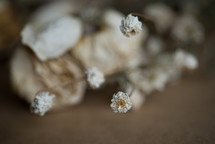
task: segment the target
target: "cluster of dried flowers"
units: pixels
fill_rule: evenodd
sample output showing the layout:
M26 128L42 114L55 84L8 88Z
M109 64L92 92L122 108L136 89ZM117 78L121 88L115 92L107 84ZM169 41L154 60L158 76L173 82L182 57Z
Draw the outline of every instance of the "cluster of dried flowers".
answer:
M11 62L11 78L13 86L17 93L31 104L32 112L42 116L49 110L61 109L69 105L74 105L80 103L82 99L87 86L93 89L97 89L103 84L113 80L119 84L122 90L113 95L110 106L114 112L121 113L125 113L132 108L139 109L145 100L146 96L156 90L160 91L164 89L166 84L178 79L184 70L195 70L198 66L198 62L195 56L181 49L171 53L165 51L165 43L161 35L167 31L177 39L183 42L188 41L199 43L203 40L203 29L201 25L196 19L185 14L181 16L176 20L175 14L171 9L164 5L160 4L151 5L144 9L144 14L151 18L155 25L158 33L156 34L151 34L147 26L141 22L139 17L130 14L126 17L118 11L108 9L101 12L79 12L74 3L56 2L42 8L32 16L31 20L24 28L21 33L23 45L18 47Z

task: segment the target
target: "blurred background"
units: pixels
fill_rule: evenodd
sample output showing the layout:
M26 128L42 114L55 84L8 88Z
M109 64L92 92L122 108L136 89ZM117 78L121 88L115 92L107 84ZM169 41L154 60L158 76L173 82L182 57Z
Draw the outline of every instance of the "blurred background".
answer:
M166 88L164 92L159 93L157 92L153 93L141 110L126 115L116 115L109 111L109 104L106 103L115 91L115 89L112 85L97 91L87 90L87 95L82 104L68 110L58 113L51 113L45 117L38 117L29 113L29 106L25 101L21 100L12 92L10 84L10 60L16 47L20 42L20 33L24 26L31 18L32 14L45 5L56 2L52 0L0 0L0 93L1 97L0 108L0 143L83 143L147 143L151 144L162 143L193 143L197 144L204 143L210 144L215 143L215 126L214 122L215 118L215 30L215 0L92 0L72 0L79 6L77 11L84 11L90 8L94 8L100 11L107 8L113 8L127 15L132 12L139 13L143 13L150 5L159 3L168 7L174 14L175 18L179 17L184 14L190 14L194 16L203 27L204 35L200 43L190 42L181 42L172 38L170 31L158 32L160 37L164 40L165 46L165 51L172 51L180 47L192 53L198 58L199 66L195 72L184 74L180 84ZM105 95L102 99L101 95Z
M214 75L214 68L215 63L214 56L215 52L213 47L214 43L214 36L215 12L214 8L215 2L212 0L184 0L180 1L164 0L152 0L154 1L146 0L115 0L104 1L106 0L96 1L83 0L79 1L74 1L79 7L79 11L83 11L89 8L93 8L101 10L106 8L113 8L120 11L126 15L132 12L139 13L143 13L144 10L152 4L164 4L176 13L176 18L185 13L191 13L203 25L204 29L204 40L197 46L193 46L195 48L190 48L193 53L194 51L196 55L198 55L200 62L200 70L203 75ZM1 0L0 23L1 26L0 31L1 61L5 58L9 58L11 48L14 43L20 39L20 32L24 26L29 20L31 15L42 6L53 2L55 1L49 0L7 0L9 1ZM167 37L167 41L170 41L164 46L171 49L176 48L180 45L176 44L168 44L172 42ZM183 47L192 47L192 43L187 45Z

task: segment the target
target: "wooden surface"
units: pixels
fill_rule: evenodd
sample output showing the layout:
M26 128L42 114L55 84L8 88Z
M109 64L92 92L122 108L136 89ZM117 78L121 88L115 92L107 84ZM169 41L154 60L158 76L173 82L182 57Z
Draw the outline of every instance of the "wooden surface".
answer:
M0 85L1 92L0 109L0 144L59 144L114 144L118 143L123 144L136 144L140 143L145 144L215 144L215 80L207 78L184 78L179 84L169 86L162 92L156 92L147 98L145 105L138 111L131 111L126 114L116 114L112 112L109 106L111 97L114 92L114 88L109 88L97 91L88 91L84 100L84 102L77 106L67 110L55 113L49 113L45 116L41 117L34 115L29 112L29 105L15 96L10 90L8 80L8 69L5 64L1 64L0 69L1 70L0 74L1 78Z

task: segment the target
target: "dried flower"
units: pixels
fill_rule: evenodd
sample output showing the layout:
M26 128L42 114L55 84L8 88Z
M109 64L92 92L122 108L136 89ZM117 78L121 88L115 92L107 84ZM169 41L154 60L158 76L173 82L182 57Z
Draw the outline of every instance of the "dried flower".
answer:
M139 17L133 16L130 14L125 18L123 18L123 20L121 22L120 29L123 34L128 37L129 37L138 33L142 30L142 22L139 21L138 18Z
M40 114L38 115L43 116L47 111L51 109L54 104L53 102L53 98L56 96L53 94L51 94L47 91L44 91L37 93L33 102L32 103L32 112L36 114Z
M99 88L101 84L105 82L105 79L104 74L95 67L90 67L92 68L87 69L86 73L87 75L87 80L90 86L90 87L96 89L94 88Z
M186 61L186 67L191 70L196 69L198 66L198 62L196 58L196 57L191 54L187 54Z
M110 101L112 102L110 106L113 110L115 113L125 113L132 108L132 105L129 95L126 93L119 91L118 93L113 95L113 99Z
M157 67L163 71L163 73L167 74L168 78L168 81L171 82L176 80L180 78L181 74L181 70L180 72L175 66L174 61L174 54L164 53L159 55L157 56L159 57L157 57L155 62L157 63L155 64L156 66Z
M191 41L197 43L201 43L203 41L204 37L204 29L202 25L192 16L187 14L179 18L178 19L175 23L173 27L172 34L175 38L183 42L187 42Z
M181 49L179 49L175 52L174 59L174 63L176 67L176 68L180 70L181 69L186 68L190 70L196 69L198 66L198 62L195 56L193 56L193 55L186 52Z
M174 20L174 15L175 15L173 11L167 6L163 4L159 3L155 3L155 4L148 5L144 10L144 14L146 15L155 22L155 25L158 31L158 32L163 33L167 31L171 26Z
M159 90L159 91L163 90L165 86L168 81L168 77L167 73L166 73L161 69L158 67L154 67L156 68L150 68L145 70L141 70L139 69L135 70L128 75L130 80L140 89L147 94L149 94L153 91L155 90Z
M49 21L44 24L30 23L26 25L21 33L22 37L22 43L30 47L34 52L40 60L45 61L49 59L56 58L62 55L74 46L81 36L82 32L82 28L80 20L71 16L65 16L60 18L59 18L52 21Z

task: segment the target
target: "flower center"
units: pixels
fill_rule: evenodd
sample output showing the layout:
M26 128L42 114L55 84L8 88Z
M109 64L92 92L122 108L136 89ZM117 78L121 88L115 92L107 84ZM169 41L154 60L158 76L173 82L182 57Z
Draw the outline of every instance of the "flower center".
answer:
M131 32L129 33L134 34L136 33L134 29L133 28Z
M124 107L123 106L125 105L125 101L124 100L121 100L117 101L118 106Z

